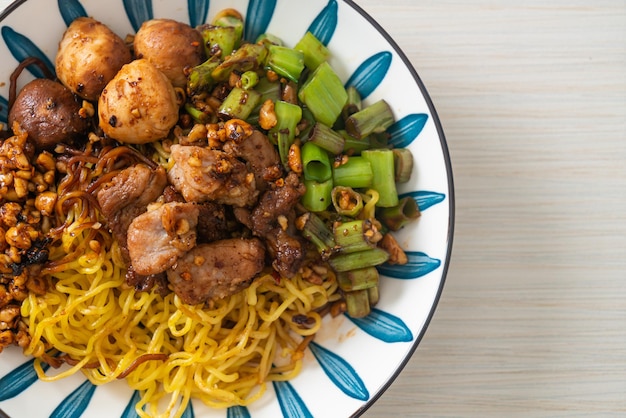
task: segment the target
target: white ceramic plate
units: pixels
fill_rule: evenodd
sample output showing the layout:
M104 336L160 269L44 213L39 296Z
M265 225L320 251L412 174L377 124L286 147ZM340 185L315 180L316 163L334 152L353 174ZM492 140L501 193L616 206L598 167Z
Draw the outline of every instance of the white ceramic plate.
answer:
M79 0L29 0L14 2L0 17L0 121L6 121L9 77L20 59L33 54L53 62L59 40L69 21L80 15L89 15L103 22L121 36L135 32L142 21L152 17L166 17L196 25L211 19L216 12L229 6L238 10L245 16L247 39L263 32L273 33L292 47L308 29L327 45L332 54L331 64L347 85L356 85L367 104L384 97L390 104L398 121L391 129L396 145L409 147L415 156L416 168L410 182L401 186L399 192L415 197L423 214L417 222L396 234L398 241L408 250L410 264L397 268L382 267L381 300L369 317L358 321L345 316L326 320L323 330L307 352L302 373L290 382L272 384L262 399L246 408L236 407L225 410L212 410L196 401L185 412L185 417L347 417L361 415L394 380L416 348L425 331L442 291L451 251L454 219L453 183L448 151L439 121L425 88L404 54L380 26L352 1L332 0L177 0ZM18 348L9 348L0 355L0 411L11 417L135 417L133 392L121 381L95 388L84 376L74 376L61 382L47 383L36 380L30 359L24 357ZM19 81L19 87L40 74L24 72Z

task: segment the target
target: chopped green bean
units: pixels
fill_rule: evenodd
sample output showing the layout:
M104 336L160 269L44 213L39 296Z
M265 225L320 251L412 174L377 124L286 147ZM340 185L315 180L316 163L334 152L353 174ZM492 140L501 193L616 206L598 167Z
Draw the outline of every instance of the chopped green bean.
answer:
M363 200L361 194L357 192L350 187L340 186L336 186L332 189L331 198L335 211L340 215L351 217L355 217L359 214L363 207Z
M214 86L215 82L212 75L213 71L220 65L220 59L217 57L211 57L201 64L192 68L188 75L187 86L187 95L192 96L203 92L207 92Z
M216 15L212 23L214 26L231 27L235 28L235 35L238 40L234 47L238 47L242 40L244 28L244 21L238 15L229 13L221 13Z
M333 185L331 180L320 182L305 179L303 182L306 188L305 192L301 199L301 202L306 209L315 212L321 212L327 209L331 202L331 193Z
M387 102L382 99L374 103L353 114L346 119L346 129L349 134L357 138L362 138L374 133L382 133L394 123L394 116L392 111Z
M367 250L375 247L377 242L383 237L370 220L357 220L342 222L337 222L333 227L333 232L335 241L338 247L338 251L344 254L357 252Z
M342 111L342 116L344 121L353 114L361 110L362 108L362 102L361 97L357 89L353 86L346 87L347 97L347 101Z
M284 167L288 167L288 157L289 149L295 140L296 132L296 128L302 117L302 107L280 100L275 102L274 109L278 123L269 131L269 136L272 142L278 145L279 154Z
M304 237L314 244L323 260L327 260L335 251L336 245L332 231L324 222L321 218L314 213L310 212L306 212L305 214L298 218L297 224L299 229Z
M304 62L307 68L313 71L323 62L324 62L330 57L330 52L326 46L308 30L305 34L295 46L294 49L301 51L304 55Z
M332 129L324 124L320 123L316 123L309 132L307 140L317 145L334 155L340 154L344 148L345 140L342 135Z
M236 50L231 54L225 57L225 59L213 70L212 75L213 79L219 82L226 81L234 70L240 73L251 70L255 70L261 67L265 62L267 55L267 49L265 46L257 44L243 44L240 48Z
M200 30L204 43L204 49L207 57L211 57L216 56L221 57L225 57L231 54L240 41L237 35L237 29L231 26L203 25Z
M346 292L367 289L378 286L379 278L378 270L374 267L368 267L360 269L344 272L340 272L337 274L338 284L341 289Z
M298 95L299 99L311 110L317 121L331 127L337 119L347 100L347 94L343 84L328 62L322 62L317 68L305 81L299 90Z
M363 150L369 149L373 148L371 142L371 137L360 138L356 138L350 135L347 131L343 130L336 131L344 138L344 152L348 155L360 155Z
M405 183L409 181L412 173L414 164L413 155L409 149L405 148L398 148L392 150L394 157L395 175L395 179L396 183Z
M259 76L257 72L253 71L247 71L242 74L240 78L241 82L241 87L245 90L249 90L253 88L258 84L259 80Z
M268 49L267 66L276 73L292 81L297 83L304 68L304 56L302 52L291 48L277 45L270 45Z
M269 47L269 46L274 45L283 46L284 44L283 40L280 38L272 34L268 33L263 33L257 38L255 43L260 43L264 44Z
M374 178L374 171L369 160L360 156L350 156L346 162L333 168L333 180L335 185L356 188L364 188L369 187L373 184Z
M184 108L187 113L192 117L195 122L204 124L209 123L210 119L210 115L195 107L190 103L185 103Z
M379 209L376 218L385 226L390 230L397 231L420 216L420 211L415 199L409 196L406 196L399 200L398 205L391 207Z
M301 148L301 156L303 168L303 175L306 180L313 180L319 182L323 182L331 179L332 175L332 169L330 160L327 151L312 142L306 142Z
M385 250L375 247L363 251L337 254L329 259L329 263L336 272L348 271L382 264L389 259L389 255Z
M259 104L261 97L259 93L254 90L245 90L242 88L234 87L222 103L218 110L219 114L227 118L235 118L244 120L247 119L255 107Z
M375 306L379 301L380 297L379 290L379 286L373 286L375 287L368 288L369 301L370 307Z
M386 149L376 149L374 150L366 150L361 153L362 157L370 162L373 174L375 173L372 180L372 188L378 192L379 197L376 207L392 207L398 205L398 198L395 180L394 159L392 150Z
M368 289L364 289L362 290L357 290L345 293L346 305L348 315L354 318L359 318L367 316L370 312L369 295Z

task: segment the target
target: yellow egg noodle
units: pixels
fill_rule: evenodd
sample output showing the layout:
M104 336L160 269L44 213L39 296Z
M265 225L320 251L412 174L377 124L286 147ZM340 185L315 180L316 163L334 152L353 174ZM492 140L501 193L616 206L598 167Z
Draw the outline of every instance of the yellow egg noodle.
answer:
M124 285L126 271L116 243L107 231L97 223L81 216L82 209L78 203L69 211L67 225L60 240L50 251L50 266L43 273L51 275L52 285L44 297L31 293L22 306L22 315L28 323L33 339L25 353L39 358L52 348L62 353L70 367L58 372L46 373L39 359L34 366L42 381L55 381L80 371L95 385L103 384L124 377L131 388L141 391L141 399L135 407L139 416L180 416L191 398L199 399L209 406L222 408L234 405L248 405L264 393L266 381L291 379L300 371L304 348L303 339L316 333L321 325L321 316L316 311L336 296L337 283L331 274L320 285L311 284L299 275L292 279L278 279L269 272L256 279L248 289L219 301L211 307L184 305L173 292L163 296L155 292L138 292ZM292 318L296 315L306 315L307 327L300 327ZM158 412L157 405L165 397L166 411Z

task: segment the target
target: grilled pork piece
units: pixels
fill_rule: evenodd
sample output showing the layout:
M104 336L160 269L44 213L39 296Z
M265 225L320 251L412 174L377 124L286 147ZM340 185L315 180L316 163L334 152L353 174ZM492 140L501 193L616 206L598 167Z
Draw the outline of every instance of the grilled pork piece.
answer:
M230 141L224 144L224 151L241 158L247 162L250 169L254 174L257 189L262 192L268 188L268 182L276 180L282 176L282 168L279 155L276 148L262 132L254 130L252 134L240 141Z
M255 276L261 272L265 263L265 250L261 241L255 238L251 239L241 239L236 238L217 241L206 244L200 244L185 254L172 268L167 271L167 277L176 294L187 304L197 304L208 301L214 301L231 295L247 287Z
M193 202L213 201L219 203L241 207L251 205L256 202L258 195L253 174L248 172L244 163L229 154L222 151L193 146L184 146L176 144L171 146L171 155L175 163L168 173L168 179L178 192L182 194L186 201Z
M142 275L149 275L162 272L170 267L182 256L196 245L196 228L199 212L197 205L192 203L184 203L173 202L164 204L153 210L148 211L136 217L131 223L128 229L127 242L131 263L135 272Z
M123 170L97 192L97 199L103 215L106 219L107 225L122 249L123 254L129 262L126 235L130 224L136 216L146 211L148 204L156 200L162 193L167 183L166 172L161 166L154 170L143 164L137 164Z

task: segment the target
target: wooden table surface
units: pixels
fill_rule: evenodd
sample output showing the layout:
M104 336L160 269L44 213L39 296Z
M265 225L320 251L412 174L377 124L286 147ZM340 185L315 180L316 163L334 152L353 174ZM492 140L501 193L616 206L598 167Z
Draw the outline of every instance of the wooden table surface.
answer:
M405 51L428 89L440 117L451 153L456 193L456 225L452 260L440 304L421 344L399 377L363 417L383 417L626 416L626 1L622 1L402 0L388 1L358 0L358 4L376 19Z
M376 19L406 52L429 91L443 125L452 159L456 192L456 230L452 260L442 298L424 339L401 374L363 417L378 417L626 416L626 1L622 0L464 0L393 0L356 0L358 4Z

